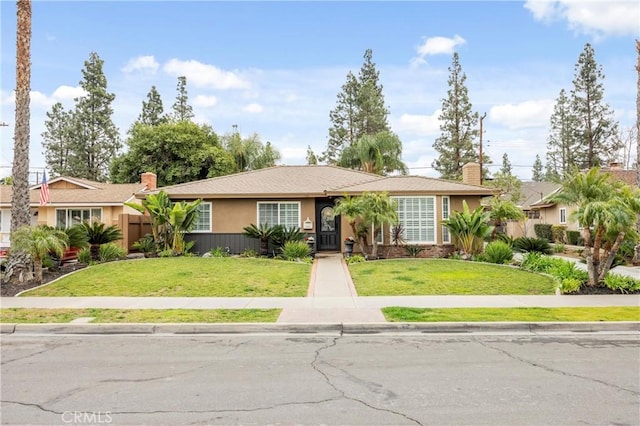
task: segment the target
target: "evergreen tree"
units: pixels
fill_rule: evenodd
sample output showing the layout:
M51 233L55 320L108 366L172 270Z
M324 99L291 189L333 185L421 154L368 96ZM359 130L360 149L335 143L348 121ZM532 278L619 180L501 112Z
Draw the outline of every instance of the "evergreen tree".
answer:
M457 51L453 56L452 64L449 68L450 75L448 81L449 88L447 93L447 97L443 99L442 112L439 116L441 135L435 142L433 147L440 155L431 165L439 172L442 178L460 180L462 176L462 166L469 162L478 161L477 146L474 140L478 135L476 128L479 114L472 112L472 106L468 96L468 91L465 84L466 74L462 72ZM488 162L483 159L483 164Z
M307 165L317 165L318 161L317 157L311 147L308 145L306 157Z
M617 123L614 119L612 109L603 101L604 91L602 81L604 77L601 66L596 62L594 51L591 45L587 43L575 66L575 77L573 81L572 100L572 108L577 118L575 130L578 143L577 156L576 161L581 168L591 168L595 166L606 164L612 154L618 151L619 147L614 136L617 130Z
M507 153L504 153L502 159L502 166L500 170L501 173L505 175L512 175L512 166L509 160L508 155Z
M567 98L565 90L563 88L558 95L550 121L550 132L547 143L547 155L546 153L547 165L551 174L561 176L568 172L577 165L575 155L579 143L576 137L576 131L578 118L574 113L570 100Z
M137 121L143 124L155 126L165 121L166 119L163 115L164 112L163 105L160 95L155 86L153 86L147 96L147 102L143 101L142 104L142 111Z
M187 81L185 76L178 77L178 82L177 89L178 93L175 101L172 107L174 120L179 121L187 121L191 120L194 116L192 108L188 103L188 96L186 87Z
M539 154L536 154L536 159L533 165L532 174L532 180L535 182L539 182L544 181L543 167Z
M70 119L71 131L68 163L69 167L69 174L76 177L99 181L106 180L110 163L117 155L122 145L119 136L119 132L111 118L113 111L111 104L115 98L114 94L107 92L107 80L103 72L103 61L96 52L92 52L82 71L83 77L79 84L84 90L86 95L75 99L76 105Z
M329 130L329 139L326 151L322 154L321 159L330 164L335 164L340 156L342 150L353 144L364 135L375 135L381 132L386 132L390 131L388 120L389 111L385 106L382 86L379 82L379 73L372 59L372 50L366 49L364 56L364 61L357 78L351 71L347 75L346 81L337 97L337 105L330 113L331 126Z
M72 138L70 125L72 116L71 112L65 111L63 105L59 102L54 104L51 111L46 113L47 119L45 122L45 132L42 133L43 145L46 163L48 167L54 175L68 175L70 171L69 158L70 160L70 141Z

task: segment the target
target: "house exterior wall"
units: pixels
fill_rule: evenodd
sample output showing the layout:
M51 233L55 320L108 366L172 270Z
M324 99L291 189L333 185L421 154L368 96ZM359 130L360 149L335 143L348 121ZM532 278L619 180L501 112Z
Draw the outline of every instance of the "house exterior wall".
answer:
M56 226L56 210L61 209L95 209L100 208L102 212L101 217L101 221L107 225L118 225L118 216L123 213L125 206L98 206L94 205L90 206L49 206L40 206L36 209L38 213L37 218L37 225L43 225ZM136 214L140 214L132 208L127 207L127 213Z

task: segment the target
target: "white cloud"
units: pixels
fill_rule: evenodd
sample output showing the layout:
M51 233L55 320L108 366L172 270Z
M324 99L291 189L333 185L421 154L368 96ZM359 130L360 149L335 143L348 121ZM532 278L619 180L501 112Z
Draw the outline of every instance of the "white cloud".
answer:
M211 96L199 95L194 98L193 105L199 107L211 107L215 106L218 102L218 100L215 96Z
M613 1L593 0L526 0L524 7L530 10L533 15L534 19L547 23L555 21L566 21L570 29L581 34L591 34L597 36L613 35L618 36L628 35L637 36L640 32L639 18L640 14L640 3L636 0L617 0Z
M432 135L438 133L440 129L440 123L438 118L441 113L441 110L437 110L431 115L424 115L402 114L398 120L393 123L393 128L395 132L421 136Z
M489 112L489 118L492 122L500 124L512 129L529 128L543 126L547 126L555 103L553 100L545 99L541 100L535 100L522 102L518 104L507 104L492 106Z
M220 89L244 89L249 88L249 83L236 73L230 71L226 71L212 65L204 64L196 60L184 61L176 59L172 59L163 66L165 72L175 77L186 76L187 82L192 84L197 87Z
M63 85L54 90L52 95L53 99L57 102L71 101L75 99L86 95L85 91L82 87L78 86L74 87Z
M250 113L260 113L263 111L263 107L259 104L255 103L251 103L243 108L243 111Z
M122 69L123 72L128 73L138 72L151 74L155 74L160 66L153 56L140 56L135 58L130 59L126 65Z
M54 90L51 96L48 95L39 91L30 91L30 102L32 107L37 108L48 108L58 102L66 104L78 97L84 96L86 92L80 87L73 87L63 85ZM7 92L0 92L0 105L15 105L15 91Z
M453 38L441 37L441 36L426 38L422 44L416 48L418 55L411 60L411 62L414 66L421 64L426 63L425 57L440 54L453 54L457 45L461 45L466 43L466 40L457 34Z

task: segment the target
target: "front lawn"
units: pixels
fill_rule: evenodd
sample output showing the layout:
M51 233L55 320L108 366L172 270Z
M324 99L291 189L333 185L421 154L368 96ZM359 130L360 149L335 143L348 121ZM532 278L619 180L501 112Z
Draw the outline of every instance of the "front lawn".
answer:
M117 296L162 297L302 297L306 295L310 279L311 264L282 261L273 259L174 257L112 262L92 266L65 277L47 286L25 293L24 296Z
M504 266L465 261L438 259L401 259L356 263L349 266L352 278L359 296L434 295L529 295L554 294L556 283L552 278Z
M114 309L44 309L10 308L8 309L0 309L0 319L2 323L68 323L77 318L91 317L95 319L90 323L239 323L275 323L282 309L212 309L208 310L200 309Z
M389 307L382 310L387 321L392 322L545 322L554 321L565 322L588 321L640 321L640 308L636 307L574 307L552 308L415 308Z

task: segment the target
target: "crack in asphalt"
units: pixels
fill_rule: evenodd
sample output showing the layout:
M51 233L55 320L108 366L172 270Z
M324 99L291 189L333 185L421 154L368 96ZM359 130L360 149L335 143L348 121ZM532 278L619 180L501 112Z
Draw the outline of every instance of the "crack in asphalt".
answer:
M548 372L569 377L577 378L597 383L622 391L630 393L636 396L640 395L640 392L598 379L595 378L567 372L522 358L503 349L491 346L488 344L478 339L473 339L479 344L484 347L498 352L510 358L533 367L542 369Z
M65 338L63 338L59 341L55 341L51 344L47 343L43 349L33 353L29 354L13 359L1 362L0 365L4 366L5 365L18 361L31 358L44 353L55 350L61 347L68 346L73 344L73 342L64 342Z
M340 337L334 337L332 342L316 350L314 359L311 364L311 367L324 378L325 382L332 388L341 395L342 399L350 400L361 404L371 409L378 411L390 413L404 418L409 421L421 426L423 425L420 421L400 412L389 409L374 406L363 400L349 396L342 390L337 387L332 381L328 374L321 370L318 364L321 352L336 346ZM338 370L357 380L356 383L365 383L366 388L373 392L380 393L380 391L371 389L371 387L366 385L368 382L358 378L338 368ZM331 364L326 363L326 364L331 366Z
M44 412L60 415L64 414L64 412L61 412L50 409L48 409L38 404L32 403L28 403L19 401L5 400L1 400L0 402L3 403L14 404L22 406L36 408Z

